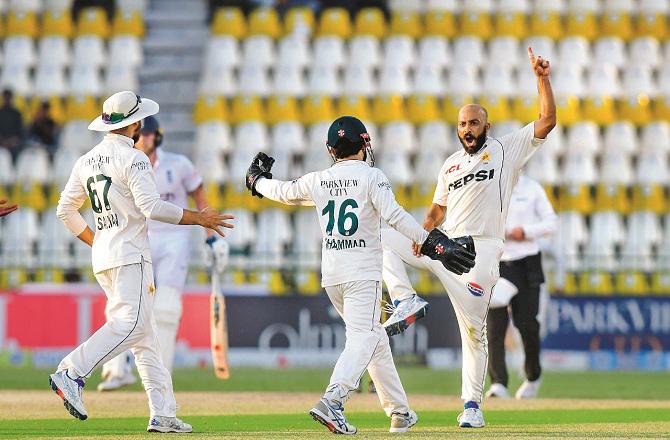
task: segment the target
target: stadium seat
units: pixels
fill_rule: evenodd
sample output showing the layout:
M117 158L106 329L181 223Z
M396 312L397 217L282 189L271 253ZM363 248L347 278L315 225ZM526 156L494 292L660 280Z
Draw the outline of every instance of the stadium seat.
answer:
M448 123L456 123L458 117L458 113L461 107L474 101L474 96L466 94L464 95L458 94L458 89L450 87L450 80L451 74L448 77L448 83L447 94L442 101L442 118ZM452 90L454 94L450 94Z
M425 36L437 36L445 38L452 38L457 35L457 29L455 15L453 10L437 10L429 8L425 16Z
M353 96L342 96L337 103L337 114L354 116L362 120L369 119L370 111L367 97L351 95ZM345 90L347 90L346 83L346 78L345 81Z
M234 147L238 152L257 151L269 152L269 136L266 125L262 122L256 121L244 121L237 124L234 134Z
M104 89L107 95L126 90L139 90L140 86L139 81L135 67L116 64L112 64L106 71Z
M558 62L561 67L568 66L576 66L583 67L591 64L592 56L588 40L586 38L579 36L572 36L561 40L558 44Z
M412 89L407 69L399 66L391 65L384 65L381 70L379 77L379 85L378 92L381 94L406 96L412 91Z
M28 67L16 65L5 65L2 70L2 74L0 78L0 87L11 89L16 95L30 95L34 89L29 74Z
M75 67L84 65L99 68L105 65L108 60L103 39L95 35L86 35L75 38L74 40L73 47L73 58Z
M210 38L205 49L204 63L205 69L215 69L219 68L230 69L238 66L240 62L241 56L237 39L229 35L215 35ZM112 52L111 47L109 52Z
M270 37L262 35L249 36L243 41L242 46L243 57L242 58L242 65L248 65L261 66L266 68L272 66L276 60L274 45L273 41Z
M566 35L583 37L589 40L593 39L597 36L599 29L598 30L597 16L600 13L599 0L569 0L569 4L568 8L569 12L566 21Z
M454 39L453 44L454 60L468 60L467 65L479 67L484 63L485 58L485 54L483 42L481 39L475 36L465 36Z
M312 269L318 269L320 266L321 249L322 243L320 225L315 219L314 211L310 208L300 209L295 213L295 231L301 231L294 236L293 246L293 251L297 258L298 265Z
M220 8L215 12L211 28L212 35L216 36L221 35L230 36L239 39L243 38L247 32L247 24L242 10L236 7L223 7L225 8Z
M71 9L75 0L44 0L44 11L67 11Z
M371 36L377 38L384 38L388 32L384 15L382 10L378 8L361 8L356 14L354 25L354 35L361 36Z
M58 36L68 38L72 36L74 26L73 25L71 14L67 11L49 10L42 15L42 23L41 34L43 37L54 36Z
M22 36L29 37L34 39L38 36L39 32L37 17L36 13L31 11L23 11L19 12L15 11L10 11L7 17L6 34L8 37L17 36Z
M490 38L493 30L492 20L490 15L493 8L493 4L492 0L464 0L463 9L459 22L461 35L470 35L485 39Z
M492 64L484 66L483 71L482 93L485 95L500 96L509 96L513 94L515 90L512 78L512 71L510 67L502 64Z
M668 211L668 201L664 194L663 183L657 182L647 182L643 181L633 187L633 192L631 204L631 211L646 211L658 214L662 214ZM650 176L644 176L644 180L650 180ZM638 180L640 180L639 170L638 172ZM655 175L652 179L658 179Z
M224 67L212 67L204 70L200 81L199 90L199 94L207 96L233 96L237 91L237 86L235 82L232 68Z
M275 8L267 7L260 7L253 10L249 16L248 25L248 35L264 35L276 39L280 36L282 32L281 25L277 11Z
M415 39L419 37L423 34L422 24L418 13L408 10L392 11L390 27L390 35L403 35Z
M244 209L227 209L226 212L229 212L233 215L235 215L235 228L225 235L232 250L237 251L243 250L252 244L256 239L257 235L255 222L252 213Z
M571 271L579 270L583 267L580 249L588 242L588 231L583 216L576 212L569 211L559 213L558 228L557 232L553 237L554 247L562 260L566 270Z
M334 107L331 98L324 96L309 96L304 99L302 103L302 122L309 125L325 121L331 121L335 118Z
M657 151L665 153L670 153L670 123L667 121L654 121L644 126L641 131L640 142L641 150L646 152L651 151Z
M635 4L634 0L606 0L604 6L604 11L601 18L600 33L605 36L616 37L626 40L630 39L633 34L632 14L635 10Z
M545 36L555 40L564 36L561 14L563 13L563 4L562 0L536 0L535 3L534 13L531 15L529 35L536 35Z
M454 64L448 72L446 86L447 84L446 93L452 95L475 95L481 92L481 86L477 74L477 70L473 65L459 64Z
M306 172L324 169L332 165L333 161L326 148L327 131L332 121L323 121L312 125L308 128L308 144L306 153L303 159ZM376 145L376 139L371 136L373 145ZM370 131L369 125L365 127Z
M623 39L619 37L614 37L610 36L596 40L593 45L593 51L596 65L600 65L611 64L618 68L622 67L627 63L628 59L626 52L625 43Z
M489 42L488 56L490 60L490 64L503 66L511 68L519 65L519 55L520 53L519 40L510 36L498 36L491 39Z
M287 35L293 35L299 37L308 37L314 32L315 20L313 10L307 7L293 7L287 12L284 19L284 30Z
M37 212L30 208L22 206L21 208L6 219L3 229L3 245L1 262L0 267L11 268L21 268L30 269L34 268L36 264L36 260L33 249L40 236L39 222ZM90 247L89 249L89 265L90 263Z
M494 18L494 35L501 36L507 36L517 38L524 38L527 34L529 27L525 16L530 12L529 0L501 0L498 4L498 11Z
M411 95L407 101L407 115L410 122L414 124L419 125L440 120L440 111L436 97L429 94L424 95Z
M405 120L404 99L400 96L382 96L378 95L373 100L373 104L371 117L375 123L380 124L388 123L388 122Z
M645 124L652 119L652 109L650 96L656 95L656 86L653 81L652 71L649 67L638 65L631 65L625 70L624 74L623 89L624 93L619 102L618 111L620 118L631 122L637 125L641 125Z
M221 153L227 153L233 150L233 145L231 137L230 126L226 123L219 120L213 120L201 123L197 125L195 139L195 150L196 154L201 151L213 151Z
M596 124L592 122L581 122L574 125L567 130L567 153L587 153L591 155L597 154L602 148L602 141L599 130Z
M345 8L328 8L323 10L319 18L318 35L321 36L333 36L341 38L348 38L352 32L352 26L349 14Z
M379 40L377 38L367 35L358 35L351 38L349 42L349 59L355 59L357 62L348 64L348 66L356 65L368 68L379 67L382 58Z
M329 65L321 65L317 64L311 68L308 77L308 93L314 95L340 96L342 88L337 69L336 69Z
M35 75L34 94L41 97L58 96L64 96L68 90L63 67L62 66L47 64L40 64Z
M638 7L638 14L635 20L635 33L639 36L650 36L662 40L668 37L668 32L667 16L670 11L670 6L666 0L641 0Z
M615 290L614 288L613 277L611 273L603 270L586 270L578 273L577 286L576 285L577 290L573 293L592 295L599 295L610 296ZM592 261L588 261L586 266L591 266Z
M100 96L103 90L102 83L100 76L99 69L92 65L76 65L72 67L70 74L69 85L70 93L77 95L83 95Z
M65 67L69 65L72 58L68 40L61 36L49 36L42 38L39 42L38 53L39 65L48 65L61 67Z
M528 176L544 185L555 185L559 183L558 161L554 155L544 151L540 151L532 156L525 167L525 172Z
M617 268L616 259L616 248L625 242L625 232L622 218L620 214L610 211L596 212L591 217L591 224L588 242L585 247L585 262L588 269L612 271Z
M107 15L104 9L100 7L86 7L79 12L79 16L77 20L76 33L77 36L93 35L102 38L107 38L110 33L110 27Z
M392 185L407 185L414 180L414 174L411 168L408 154L401 151L394 151L391 149L386 149L386 150L375 155L376 162L376 166L383 171Z
M3 51L4 53L4 66L18 67L25 68L34 66L37 60L37 56L32 38L24 36L14 36L12 37L7 37L4 41Z
M536 55L541 56L555 64L558 61L557 56L558 54L556 50L555 44L553 39L549 37L540 35L534 35L525 39L524 39L522 44L520 44L520 50L519 59L523 60L527 59L527 48L531 47Z
M423 144L422 147L419 151L417 156L415 169L420 172L414 173L412 180L408 183L432 183L436 181L442 166L444 163L447 156L445 150L431 149L423 148Z
M42 268L49 269L67 269L72 267L74 262L70 253L70 246L73 242L71 233L65 227L57 216L54 207L44 213L41 225L42 238L38 242L38 251L39 263Z
M407 36L403 35L394 35L387 38L384 42L384 62L382 67L389 66L403 68L408 68L412 66L416 63L417 56L415 47L414 40Z
M53 166L50 167L49 177L48 181L52 182L57 192L64 187L69 177L75 163L79 156L76 151L65 149L58 149L54 154Z
M47 183L50 165L49 160L49 156L46 150L42 147L27 147L20 152L17 158L15 172L16 181L22 184L38 183L43 184Z
M638 137L634 126L628 122L621 121L609 125L605 128L604 139L605 150L609 155L614 150L618 152L622 152L628 154L635 153L638 148Z
M201 124L214 121L221 122L228 119L228 114L226 102L221 98L216 96L200 95L196 101L193 112L193 121L197 124Z
M406 121L395 121L383 124L381 131L381 141L375 144L377 149L388 151L406 153L413 153L419 148L416 142L417 138L412 124Z
M643 212L633 212L628 218L627 239L622 249L622 264L624 268L641 270L649 272L655 269L654 265L652 249L660 245L663 238L659 218L655 213L641 211Z
M279 95L301 97L305 95L307 86L306 86L302 68L298 66L287 64L281 64L274 69L273 82L272 90L275 95Z
M0 191L2 191L2 185L12 185L15 181L15 174L11 154L8 149L2 148L0 151L0 167L3 171L3 173L0 173Z
M117 65L125 65L133 67L139 67L143 64L144 58L140 40L136 37L128 35L114 36L109 41L109 57L108 62L110 66Z
M658 40L652 37L640 37L630 42L630 65L635 66L640 65L654 68L660 65L663 58L662 57L660 45Z
M287 156L295 154L301 154L305 151L306 145L306 140L304 130L302 124L296 121L285 120L275 124L272 128L271 152L275 155Z
M267 96L270 92L270 84L266 67L258 64L243 64L240 69L239 74L239 81L237 85L237 93L244 95L257 95L261 97Z
M444 79L443 70L441 67L434 65L419 65L415 71L412 89L413 93L418 94L436 95L440 96L444 94Z
M372 68L357 63L353 63L346 66L344 73L343 91L349 95L354 96L364 96L368 97L375 94L377 84L374 77Z
M253 243L254 263L263 268L279 268L284 261L284 251L290 244L293 238L293 233L287 211L279 209L268 209L259 213L257 227L257 236Z
M437 36L427 36L418 41L418 66L434 66L442 68L446 67L452 60L451 52L447 41L445 37Z
M232 124L248 121L255 121L259 122L264 120L264 113L261 101L258 97L250 96L237 96L233 99L229 119Z
M226 169L225 163L222 159L220 152L212 149L210 150L199 150L194 159L194 165L198 172L202 177L203 181L208 184L222 184L230 174ZM211 206L219 206L215 203L211 203ZM208 193L208 199L210 196Z
M90 120L74 120L65 124L62 129L59 139L59 150L71 151L80 154L90 149L99 142L99 139L94 132L87 129Z
M275 124L284 121L289 121L294 122L300 120L300 114L298 104L293 96L274 96L269 98L266 104L266 122L270 124Z
M313 55L314 53L313 65L327 65L333 68L340 68L345 64L347 57L343 39L337 36L321 36L323 37L318 37L313 40Z
M112 33L116 36L133 36L139 38L143 37L145 34L145 28L143 19L141 14L139 11L117 10L114 16L112 26Z
M596 186L596 194L594 204L594 211L614 211L623 214L630 212L630 202L625 182L631 181L632 169L628 158L623 155L615 155L613 160L606 161L601 167L601 180L603 181ZM620 174L616 175L616 170L614 169L617 165L625 167ZM616 160L620 161L618 164Z
M289 65L303 68L310 64L312 57L309 45L309 41L303 37L289 36L279 39L278 50L278 65Z

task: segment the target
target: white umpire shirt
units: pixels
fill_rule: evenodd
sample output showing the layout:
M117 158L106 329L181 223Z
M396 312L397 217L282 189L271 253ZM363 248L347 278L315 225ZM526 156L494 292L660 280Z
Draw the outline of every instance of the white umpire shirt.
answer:
M537 239L555 233L557 226L558 218L541 184L522 174L513 190L506 225L506 234L516 227L520 227L524 230L525 240L519 241L506 239L504 247L504 251L501 261L513 261L537 254L540 250Z

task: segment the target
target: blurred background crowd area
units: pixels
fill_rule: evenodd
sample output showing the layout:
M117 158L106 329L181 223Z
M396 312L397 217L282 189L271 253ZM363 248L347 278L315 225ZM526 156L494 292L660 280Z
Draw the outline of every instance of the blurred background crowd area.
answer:
M456 111L465 102L478 101L488 109L494 137L518 128L537 117L536 83L525 53L528 46L552 62L552 81L558 104L559 124L539 153L529 163L525 172L543 184L560 216L559 232L545 245L551 290L571 294L670 294L670 205L668 196L670 139L670 45L669 0L458 0L332 1L120 0L114 1L0 0L0 87L3 91L0 113L0 196L22 205L20 210L0 222L0 288L32 281L90 281L90 251L67 233L55 216L55 204L76 158L101 139L85 127L100 111L103 98L119 90L134 90L159 102L165 149L188 155L202 174L211 205L237 215L237 228L228 235L233 253L226 280L233 284L260 283L276 294L319 292L320 234L313 209L293 209L248 197L242 181L251 157L260 149L276 157L275 178L290 179L331 164L324 145L327 126L339 114L356 115L367 123L380 168L389 176L400 202L420 220L431 202L437 174L445 157L461 148L455 132ZM208 278L201 231L195 229L191 281L204 284ZM418 290L425 293L442 290L428 275L413 274Z

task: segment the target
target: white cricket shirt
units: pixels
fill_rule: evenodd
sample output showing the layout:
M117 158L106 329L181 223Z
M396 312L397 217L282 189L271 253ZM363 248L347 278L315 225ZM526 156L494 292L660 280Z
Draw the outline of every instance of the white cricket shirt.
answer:
M453 154L445 162L439 174L433 203L446 207L446 217L441 227L450 238L469 235L504 240L504 230L511 194L522 168L531 156L545 140L534 138L534 123L531 122L521 129L498 138L488 138L485 144L476 154L470 155L464 149Z
M159 148L156 151L156 159L153 165L153 169L156 177L156 186L162 200L170 202L182 208L188 208L188 200L189 194L197 189L203 182L201 177L197 172L193 164L186 156L166 151ZM186 227L153 220L149 220L149 231L150 235L168 232L179 232L188 234L191 229Z
M80 235L88 226L78 211L87 199L90 200L94 214L93 230L95 234L92 249L92 266L95 273L119 266L141 262L142 258L151 262L148 235L147 217L176 224L181 220L183 209L175 205L161 200L156 189L155 176L148 158L142 151L135 149L133 140L125 136L114 134L107 134L102 141L91 150L76 161L67 184L62 192L57 209L57 215L74 235Z
M537 254L540 250L537 239L555 233L558 225L558 218L549 200L543 187L537 182L525 175L521 175L512 193L506 224L506 233L516 227L522 227L525 235L525 240L521 241L505 240L504 251L501 261L511 261Z
M381 219L415 242L423 243L429 234L396 202L390 183L381 170L369 166L365 161L347 160L336 163L326 170L310 173L291 182L268 179L260 179L256 185L256 190L268 198L283 203L316 206L322 233L322 287L330 286L352 281L370 280L381 281L382 267L382 252L380 231Z

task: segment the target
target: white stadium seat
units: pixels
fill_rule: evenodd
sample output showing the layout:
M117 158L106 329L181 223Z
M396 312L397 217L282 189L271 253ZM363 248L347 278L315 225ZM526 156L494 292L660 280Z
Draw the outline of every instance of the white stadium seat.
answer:
M614 65L602 64L595 64L588 69L587 94L592 97L618 97L621 93L621 85L618 76L618 71Z
M617 269L616 258L616 247L622 245L625 241L625 231L621 215L615 212L608 211L604 212L597 212L592 215L589 239L585 249L585 264L587 269L612 271Z
M275 68L273 79L273 93L276 95L286 95L300 97L304 96L306 92L306 86L302 67L285 64L281 64Z
M454 135L452 128L442 121L432 121L421 125L418 129L420 151L427 150L449 153L456 150L455 149L452 142Z
M514 90L516 95L526 98L533 98L537 97L537 80L532 69L523 67L516 70Z
M36 263L36 259L33 250L36 241L40 238L40 234L38 216L35 210L27 207L23 207L6 218L3 228L3 237L0 238L2 245L2 256L0 259L0 267L15 268L19 267L31 269L35 267ZM89 265L90 263L90 253L89 255Z
M634 181L634 171L631 162L629 153L615 148L606 148L607 154L604 154L601 160L600 173L600 182L605 184L624 185L631 185Z
M379 81L379 87L378 91L380 94L393 95L400 95L405 96L409 94L411 90L411 85L407 68L396 65L384 65L381 71Z
M477 95L481 90L481 88L477 73L477 69L473 66L459 63L451 66L447 76L447 88L446 93L452 95L457 95L461 96L466 95Z
M74 0L44 0L44 10L53 11L67 11L71 9L74 2Z
M564 13L566 9L566 4L565 0L534 0L534 10L539 13L548 13L553 12Z
M68 41L65 37L57 36L48 36L40 39L38 46L38 53L39 65L50 65L54 66L65 67L70 64L72 56Z
M67 122L63 127L59 139L59 150L71 151L80 154L91 148L98 143L98 133L88 130L89 121L83 120L74 120Z
M598 173L594 156L590 152L578 151L572 151L567 153L564 160L562 172L560 178L562 184L592 185L598 181Z
M303 153L306 148L306 140L304 130L301 123L293 121L283 121L276 124L272 127L272 132L271 151L275 154L296 154Z
M531 47L536 56L541 56L545 59L549 60L556 65L558 61L555 43L550 37L544 36L530 36L524 40L519 49L519 60L527 59L527 48Z
M483 86L482 90L485 95L496 96L509 96L513 94L515 90L512 75L512 70L510 67L500 64L492 64L484 66L483 71Z
M271 37L263 35L254 35L245 39L242 44L242 50L243 54L242 61L242 65L254 65L264 67L266 68L272 66L276 60L276 56L273 41Z
M667 185L670 181L670 169L668 168L667 157L667 153L659 151L651 151L649 152L638 156L636 170L637 182L643 184L656 184Z
M349 65L356 65L368 68L374 68L380 65L382 58L381 50L379 40L372 36L362 35L352 37L349 43L349 60L355 60L355 63L349 63Z
M493 11L493 0L463 0L463 12L466 13L478 12L479 13L489 13Z
M528 57L520 58L519 59L520 49L519 41L515 38L510 36L500 36L491 39L489 43L488 55L491 64L509 67L515 67L519 64L521 60L526 60Z
M36 70L34 88L34 94L41 97L62 96L66 94L68 90L67 82L65 76L64 67L59 65L45 64L40 64Z
M605 128L604 137L604 142L605 150L608 154L614 151L620 151L629 154L634 153L638 148L638 139L636 130L632 123L623 121L619 121L611 124Z
M99 68L107 64L108 58L103 39L100 37L92 35L86 35L75 38L73 44L73 58L75 66L80 65L93 66L91 67Z
M28 147L20 152L16 162L16 181L23 183L38 183L43 184L48 181L50 165L48 152L42 147Z
M670 64L667 64L659 69L658 76L658 93L663 96L670 97ZM667 58L670 59L670 57Z
M54 207L44 212L42 217L41 232L42 237L38 242L39 265L48 268L68 269L74 266L74 262L70 250L70 246L74 238L61 221L56 214L56 208Z
M278 209L268 209L260 213L258 217L257 233L253 245L253 262L260 268L279 268L284 261L284 248L291 243L293 236L291 225L286 211Z
M253 215L250 211L242 209L225 210L235 216L235 228L227 231L226 238L229 242L230 248L237 250L243 249L252 244L256 240L257 234L256 230L257 230Z
M512 120L497 123L492 125L490 137L499 138L506 135L514 132L521 129L524 126L520 122Z
M641 211L632 213L628 218L627 236L628 238L623 245L621 262L623 267L630 269L634 269L646 271L650 271L655 269L654 259L652 251L653 247L659 246L662 241L662 231L658 215L650 212Z
M308 80L308 89L310 94L315 95L337 96L341 93L342 87L339 79L338 70L332 66L327 64L317 65L311 67Z
M137 67L141 66L144 60L142 47L140 40L136 37L129 35L120 35L114 37L109 40L109 57L108 64L109 66L120 65L127 65L133 67Z
M410 67L416 63L417 57L414 41L411 37L403 35L394 35L385 39L384 44L384 57L383 66L390 66L402 68L406 68Z
M525 171L528 176L544 185L555 185L560 183L557 158L553 155L545 151L541 151L532 156L525 167Z
M454 56L453 57L454 60L467 60L467 65L480 67L484 62L486 57L483 42L479 37L473 36L465 36L463 37L459 37L454 40L452 44Z
M363 96L370 97L376 92L376 82L373 73L373 69L362 64L356 63L351 63L346 66L344 73L343 91L350 96Z
M567 271L581 270L583 267L580 248L585 245L588 239L588 230L583 216L577 212L567 211L558 214L558 229L553 237L554 247L559 255Z
M394 151L388 149L376 156L376 166L383 171L392 185L406 185L414 181L414 174L411 169L409 159L406 153L399 151Z
M595 64L610 64L620 68L626 64L628 60L625 47L625 43L621 38L615 37L603 37L594 42L594 50Z
M0 175L0 185L9 185L14 183L15 179L15 173L13 164L11 154L8 149L4 148L0 148L0 170L4 170Z
M641 140L640 145L642 150L646 152L649 151L656 151L666 153L670 153L670 123L667 121L656 121L650 123L643 128L641 132Z
M348 58L345 49L344 42L341 38L334 36L322 36L314 39L313 44L313 53L314 55L312 65L326 65L335 68L340 68L345 64Z
M79 95L85 95L98 96L102 95L103 88L100 76L99 68L91 64L80 64L72 67L70 72L69 85L70 94Z
M601 9L600 4L600 0L568 0L568 10L571 12L576 12L596 14L600 13Z
M42 0L9 0L9 9L10 11L26 13L29 12L33 12L40 13L43 9Z
M413 174L409 183L413 183L414 180L418 183L434 183L447 156L446 152L434 149L427 149L423 148L418 151L415 168L416 172Z
M635 64L631 64L624 69L623 80L623 95L626 97L636 97L642 94L650 96L654 96L656 93L656 86L653 79L652 69L648 66Z
M205 182L212 182L223 183L229 175L226 169L225 163L220 152L215 150L198 150L194 159L194 165Z
M205 52L204 61L205 69L221 68L228 69L239 66L241 56L238 41L236 38L229 36L212 36L207 44Z
M106 71L105 86L104 86L106 93L110 95L125 90L139 90L139 80L135 67L129 65L117 64L111 64Z
M523 13L525 14L529 13L531 9L530 0L499 0L497 7L498 13Z
M232 68L224 67L213 67L215 68L205 70L201 78L199 91L201 95L214 96L231 96L235 94L237 90Z
M300 231L295 236L293 243L293 250L300 266L316 269L320 266L320 261L322 242L321 230L313 208L305 208L297 211L295 215L295 231Z
M196 152L209 150L223 153L232 151L232 143L230 129L229 125L220 121L210 121L205 123L199 124L196 128L195 148Z
M656 68L662 61L659 41L652 37L639 37L630 42L630 65L641 65Z
M266 66L259 64L243 64L240 69L238 77L237 92L243 95L256 95L264 97L270 93L270 84Z
M246 171L257 151L239 150L233 150L230 157L229 164L229 176L228 181L232 182L239 185L243 185L246 177Z
M415 152L418 148L416 135L413 127L411 123L404 121L399 121L395 122L391 122L384 125L381 130L381 136L383 148L379 149L388 152L397 152L410 153ZM379 143L376 143L376 148L379 148Z
M602 142L600 135L598 126L592 122L581 122L574 125L568 129L567 144L567 152L585 152L595 154L601 150Z
M558 62L560 67L569 66L576 66L583 67L592 64L592 56L588 40L583 37L574 36L565 38L558 43Z
M76 161L80 156L77 152L70 150L59 148L54 155L54 161L53 165L50 169L50 175L49 180L54 183L60 188L63 188L68 179Z
M449 65L452 59L450 48L447 40L445 37L435 36L428 36L423 38L419 41L418 56L418 66L430 66L445 67Z
M413 93L417 94L436 95L443 95L445 80L442 67L435 65L430 65L420 64L414 72L413 88Z
M280 40L278 46L278 62L280 65L285 64L303 68L310 64L312 57L310 51L309 41L306 38L293 36L289 36Z
M246 121L238 124L235 130L234 145L234 149L238 151L262 151L267 152L269 149L269 138L266 125L264 123L255 121Z

